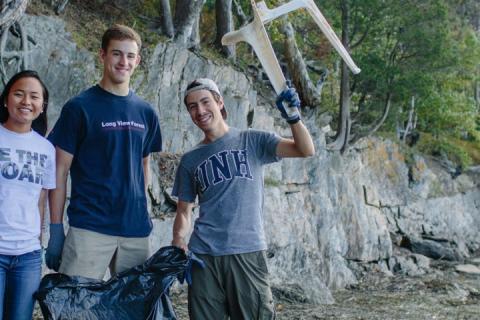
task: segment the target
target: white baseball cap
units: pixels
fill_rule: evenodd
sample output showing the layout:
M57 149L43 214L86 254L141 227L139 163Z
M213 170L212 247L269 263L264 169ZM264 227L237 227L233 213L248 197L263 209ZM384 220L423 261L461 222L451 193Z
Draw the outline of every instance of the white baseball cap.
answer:
M198 78L191 82L187 87L184 94L184 102L186 105L186 97L191 93L195 91L202 90L206 90L214 92L220 96L222 96L218 87L214 81L210 79L206 78ZM223 119L227 119L227 113L224 105L221 111Z

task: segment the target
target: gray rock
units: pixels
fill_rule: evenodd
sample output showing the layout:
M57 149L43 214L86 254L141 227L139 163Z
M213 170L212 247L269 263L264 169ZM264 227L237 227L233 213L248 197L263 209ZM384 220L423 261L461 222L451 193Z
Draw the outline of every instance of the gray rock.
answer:
M389 260L389 265L390 269L393 273L402 275L415 276L422 275L429 272L430 266L430 260L426 257L422 255L418 254L412 254L408 255L402 255L392 256Z
M30 63L29 68L37 71L48 88L50 92L49 107L48 111L49 127L51 128L57 119L59 115L61 108L67 100L94 83L98 77L98 73L95 69L95 56L83 49L79 49L73 40L70 34L66 32L64 22L58 18L45 16L24 16L21 20L27 34L35 40L35 44L29 41L29 59Z
M275 287L287 286L299 288L310 301L328 303L332 301L331 290L357 283L356 275L352 270L352 262L365 265L376 265L371 270L389 273L385 262L392 258L411 274L424 271L427 264L420 256L410 253L394 256L392 238L405 237L413 239L443 239L452 244L448 249L432 240L423 240L410 247L416 252L426 253L422 248L428 247L434 257L467 257L480 247L480 188L474 172L467 172L454 179L440 166L419 156L415 158L415 171L413 175L397 145L391 141L375 138L363 139L343 155L326 150L322 119L320 109L304 113L303 120L312 133L317 152L314 157L307 159L284 160L265 169L265 187L264 218L269 248L271 280ZM150 202L155 225L151 240L152 250L170 244L174 210L165 193L171 187L176 159L200 140L201 132L192 123L182 102L184 89L191 80L198 77L209 77L215 80L224 94L229 124L241 128L253 127L289 136L290 132L272 104L272 93L260 94L250 79L230 66L210 61L194 53L170 45L160 44L144 54L144 64L135 76L132 88L151 103L157 111L161 122L165 151L172 156L171 163L161 156L155 156L152 161L153 185L150 191ZM37 45L30 47L32 66L40 72L51 92L50 123L54 123L64 102L95 82L100 73L95 68L95 55L78 49L59 17L25 16L22 20Z
M480 275L480 268L474 265L470 264L465 264L461 265L457 265L455 268L456 271L469 274L473 274Z
M437 241L426 239L420 239L412 237L404 237L401 244L403 248L404 247L415 253L420 254L433 259L439 259L451 261L457 261L461 259L461 257L452 245L447 241Z

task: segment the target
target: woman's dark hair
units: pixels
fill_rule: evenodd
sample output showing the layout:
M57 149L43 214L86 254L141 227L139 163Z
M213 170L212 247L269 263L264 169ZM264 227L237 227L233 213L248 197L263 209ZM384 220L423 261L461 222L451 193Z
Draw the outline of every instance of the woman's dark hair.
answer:
M8 82L5 86L1 95L0 96L0 123L6 122L9 116L8 110L5 106L12 86L19 80L23 78L34 78L38 80L42 87L43 91L43 111L32 123L32 129L44 137L46 135L48 123L47 122L47 109L48 105L49 93L47 88L41 79L36 71L28 70L24 70L14 75Z

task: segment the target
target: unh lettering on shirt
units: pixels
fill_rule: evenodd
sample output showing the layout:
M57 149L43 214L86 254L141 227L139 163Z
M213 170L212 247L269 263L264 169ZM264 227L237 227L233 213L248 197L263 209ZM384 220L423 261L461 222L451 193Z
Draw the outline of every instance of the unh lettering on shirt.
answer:
M195 177L200 193L204 193L210 186L214 185L237 178L241 178L253 180L247 155L247 149L241 150L225 150L212 155L198 166L195 171Z
M26 150L5 148L0 148L0 171L3 178L11 180L15 179L21 181L43 185L43 178L45 173L48 156L43 154Z
M118 121L104 122L102 120L101 125L102 129L109 130L130 130L128 129L141 130L141 131L145 130L145 125L134 121L126 121L116 120Z

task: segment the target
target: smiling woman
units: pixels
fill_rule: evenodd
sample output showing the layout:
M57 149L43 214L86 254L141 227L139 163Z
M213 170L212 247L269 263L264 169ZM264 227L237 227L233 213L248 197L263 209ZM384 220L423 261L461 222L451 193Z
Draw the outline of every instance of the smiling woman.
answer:
M34 302L32 295L38 288L41 274L41 255L40 236L47 190L55 188L55 149L44 137L47 128L46 113L48 98L48 91L35 71L22 71L11 78L0 97L0 236L0 319L31 319Z
M5 87L3 92L0 97L0 101L3 105L3 108L0 107L0 122L8 129L18 133L27 132L33 129L43 136L46 134L47 124L47 119L46 114L48 103L49 94L47 89L35 71L26 70L18 73L12 77Z
M31 130L31 124L43 111L43 100L42 87L38 80L34 78L22 78L13 84L8 95L6 107L8 108L9 117L4 126L8 129L18 132L27 132Z

